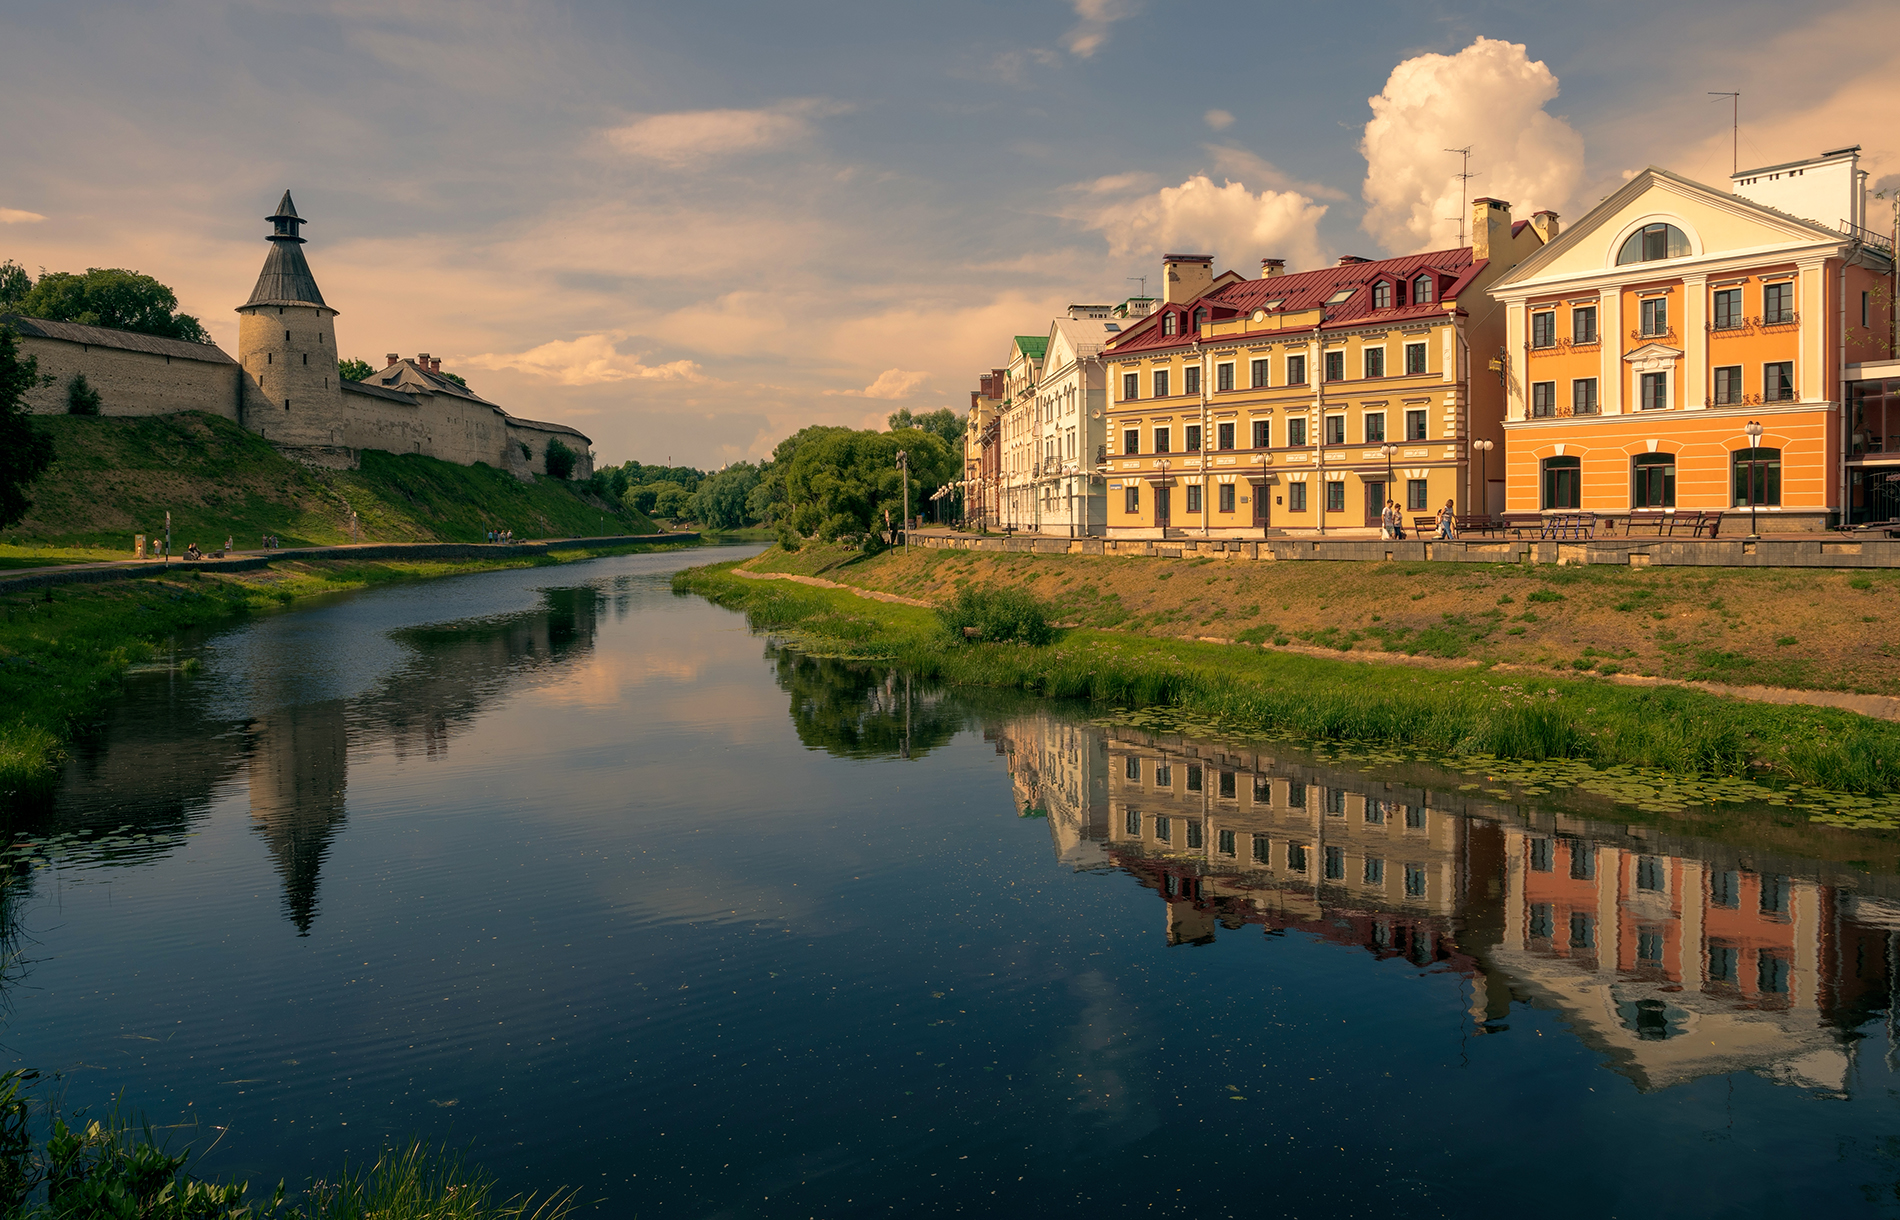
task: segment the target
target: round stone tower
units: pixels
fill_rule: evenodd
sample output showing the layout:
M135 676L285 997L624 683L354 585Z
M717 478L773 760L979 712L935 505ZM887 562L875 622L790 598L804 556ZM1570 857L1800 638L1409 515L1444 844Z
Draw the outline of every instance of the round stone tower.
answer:
M273 224L269 252L251 297L240 307L239 362L248 376L242 422L249 429L280 445L326 447L340 444L341 403L334 322L337 311L326 305L301 249L300 227L304 224L287 189L275 214L266 218Z

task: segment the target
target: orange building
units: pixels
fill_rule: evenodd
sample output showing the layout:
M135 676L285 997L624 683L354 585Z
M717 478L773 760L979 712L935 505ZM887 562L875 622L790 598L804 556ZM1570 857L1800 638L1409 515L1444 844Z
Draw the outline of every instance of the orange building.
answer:
M1858 167L1858 149L1842 149L1808 161L1738 173L1726 193L1653 167L1638 175L1550 244L1503 276L1491 291L1506 307L1506 342L1494 361L1506 393L1507 512L1584 510L1621 519L1666 521L1680 511L1756 510L1764 531L1819 530L1838 522L1852 498L1849 366L1892 355L1888 283L1893 270L1892 243L1865 230L1866 175Z

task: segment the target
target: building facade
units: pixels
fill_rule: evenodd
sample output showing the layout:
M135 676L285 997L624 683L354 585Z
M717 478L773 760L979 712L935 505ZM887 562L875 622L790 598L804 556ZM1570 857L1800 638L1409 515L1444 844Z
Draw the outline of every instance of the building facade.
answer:
M1043 374L1035 392L1033 407L1038 423L1038 454L1034 470L1037 532L1068 537L1101 536L1106 523L1103 481L1099 469L1106 432L1104 351L1108 340L1121 330L1114 305L1071 305L1065 316L1053 321L1046 341Z
M1493 291L1505 305L1508 499L1511 512L1589 511L1635 521L1658 520L1683 511L1749 511L1767 531L1820 531L1852 514L1857 489L1867 499L1867 470L1886 465L1884 419L1852 404L1850 365L1891 358L1892 245L1865 230L1865 180L1856 149L1841 149L1812 160L1737 173L1725 192L1653 167L1636 176L1543 250L1507 274Z
M1004 374L1004 396L999 413L1001 527L1010 530L1032 530L1036 528L1037 470L1040 458L1040 428L1035 406L1047 341L1043 335L1018 335L1012 339Z
M999 522L1000 420L1006 378L1004 369L994 369L979 377L978 389L971 391L971 404L964 431L963 523L967 529L987 530Z
M1451 502L1459 515L1501 506L1502 470L1471 461L1473 439L1499 440L1504 398L1495 377L1472 374L1473 358L1503 346L1502 312L1490 309L1489 285L1556 235L1558 218L1550 212L1513 224L1508 203L1481 198L1473 204L1473 245L1383 260L1347 257L1331 268L1286 275L1280 260L1264 259L1259 280L1213 274L1210 258L1172 254L1164 259L1167 293L1154 315L1128 328L1108 346L1109 433L1105 463L1109 534L1133 538L1184 536L1259 538L1270 528L1320 534L1376 530L1386 500L1397 500L1409 521Z

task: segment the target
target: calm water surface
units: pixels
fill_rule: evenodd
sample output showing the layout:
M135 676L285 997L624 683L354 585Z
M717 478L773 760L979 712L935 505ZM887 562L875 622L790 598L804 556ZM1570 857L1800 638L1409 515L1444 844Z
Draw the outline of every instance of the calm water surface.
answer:
M98 739L80 750L13 883L25 963L6 986L5 1046L13 1064L64 1072L68 1104L98 1104L120 1089L155 1120L228 1129L206 1168L259 1181L298 1180L412 1135L464 1143L513 1190L577 1184L602 1215L783 1216L979 1212L1431 1217L1501 1207L1549 1216L1886 1215L1900 1209L1900 1107L1889 1013L1900 929L1900 851L1891 837L1812 827L1780 810L1665 820L1468 791L1455 773L1094 726L1086 710L958 691L777 650L733 614L668 591L676 555L629 557L383 590L255 622L195 644L204 673L140 675Z

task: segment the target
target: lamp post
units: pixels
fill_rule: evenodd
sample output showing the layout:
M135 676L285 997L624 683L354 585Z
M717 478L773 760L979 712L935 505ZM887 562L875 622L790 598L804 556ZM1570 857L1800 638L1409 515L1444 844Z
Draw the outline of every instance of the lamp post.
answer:
M1168 488L1167 476L1170 460L1164 456L1156 459L1156 464L1161 476L1155 485L1155 500L1158 509L1161 493ZM1157 516L1157 526L1162 532L1162 537L1165 539L1168 526L1162 523ZM1172 516L1170 503L1169 521Z
M1759 537L1757 522L1758 503L1760 498L1757 492L1756 481L1760 468L1755 450L1759 448L1759 442L1764 430L1763 426L1757 421L1751 420L1745 424L1744 431L1748 439L1750 451L1745 485L1747 488L1751 513L1751 532L1748 539L1758 541Z
M1494 441L1480 438L1471 442L1471 448L1480 456L1480 510L1485 518L1489 517L1488 497L1487 456L1494 446Z
M1385 485L1388 503L1396 506L1395 481L1392 464L1392 459L1397 451L1397 446L1388 442L1381 445L1379 451L1386 458L1387 468L1387 478ZM1403 533L1403 515L1395 507L1393 527L1395 537ZM1385 506L1382 505L1382 519Z
M904 545L907 551L909 543L909 537L908 526L909 522L908 503L909 480L908 475L908 455L906 451L899 451L896 455L896 464L901 473L903 485L903 517L902 522Z

